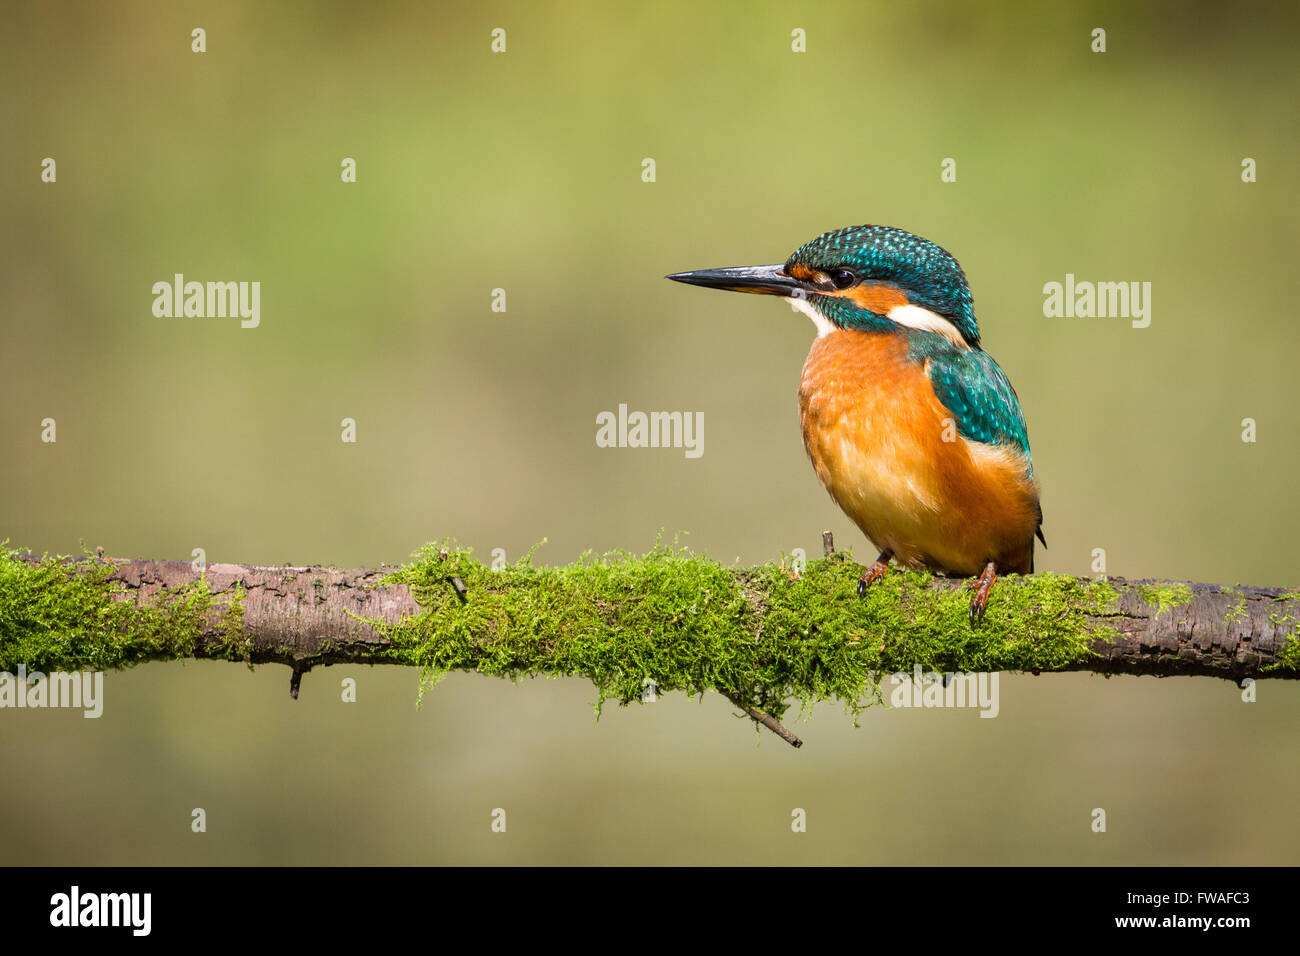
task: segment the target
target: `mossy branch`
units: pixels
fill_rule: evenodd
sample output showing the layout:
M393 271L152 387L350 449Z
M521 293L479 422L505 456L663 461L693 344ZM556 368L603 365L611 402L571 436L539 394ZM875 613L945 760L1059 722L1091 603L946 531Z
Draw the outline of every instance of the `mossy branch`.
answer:
M656 692L717 692L797 747L798 739L778 723L790 704L838 700L853 713L882 698L881 677L898 672L1068 671L1245 678L1300 676L1300 594L1280 589L1111 579L1091 580L1047 573L1001 578L981 624L970 627L964 581L896 569L860 599L855 591L860 568L843 553L797 567L792 558L755 567L728 567L680 548L657 547L646 555L586 555L568 567L533 567L529 558L494 571L449 542L423 548L402 568L346 569L215 564L198 573L190 563L146 560L36 557L0 548L0 670L57 671L127 667L144 661L194 657L289 664L294 687L313 666L341 662L418 665L430 682L455 669L513 678L539 675L588 677L598 689L598 702L639 700L652 683Z

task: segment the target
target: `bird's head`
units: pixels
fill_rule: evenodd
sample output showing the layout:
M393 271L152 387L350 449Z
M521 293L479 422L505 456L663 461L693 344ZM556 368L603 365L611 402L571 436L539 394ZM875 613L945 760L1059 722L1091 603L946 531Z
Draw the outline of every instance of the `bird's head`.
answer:
M862 225L828 232L808 242L795 251L784 264L700 270L667 276L676 281L726 290L783 296L811 317L822 335L840 329L879 330L910 328L940 333L963 348L979 348L979 331L973 309L973 300L965 276L956 260L938 245L898 228L874 225Z

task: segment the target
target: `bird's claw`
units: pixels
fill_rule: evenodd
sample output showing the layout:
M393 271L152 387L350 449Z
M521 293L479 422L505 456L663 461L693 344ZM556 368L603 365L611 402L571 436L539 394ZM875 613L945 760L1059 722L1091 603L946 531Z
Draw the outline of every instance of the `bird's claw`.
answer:
M969 620L971 627L975 627L983 618L993 586L997 579L996 566L993 562L989 562L982 573L966 585L966 590L974 591L971 601L969 615Z
M884 562L877 560L861 575L857 587L857 594L859 598L864 597L868 587L884 578L889 566Z

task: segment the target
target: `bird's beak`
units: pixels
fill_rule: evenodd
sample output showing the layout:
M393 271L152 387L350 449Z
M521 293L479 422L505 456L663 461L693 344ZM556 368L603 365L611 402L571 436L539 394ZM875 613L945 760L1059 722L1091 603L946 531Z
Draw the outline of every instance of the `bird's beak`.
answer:
M784 264L720 268L670 274L665 278L684 283L730 291L791 297L801 297L814 290L802 282L787 275L784 270Z

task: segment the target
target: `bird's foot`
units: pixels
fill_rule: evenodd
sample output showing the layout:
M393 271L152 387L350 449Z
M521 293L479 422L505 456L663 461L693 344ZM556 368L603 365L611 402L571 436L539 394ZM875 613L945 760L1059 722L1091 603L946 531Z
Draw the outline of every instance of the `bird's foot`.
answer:
M865 596L868 587L884 578L888 570L888 563L893 555L887 551L881 553L877 559L860 577L857 588L857 594L860 598Z
M974 590L971 602L969 619L972 627L976 625L983 617L991 591L997 579L997 571L996 564L990 560L985 567L981 574L967 585L967 590Z

